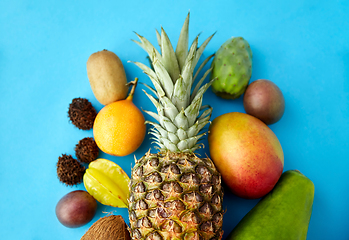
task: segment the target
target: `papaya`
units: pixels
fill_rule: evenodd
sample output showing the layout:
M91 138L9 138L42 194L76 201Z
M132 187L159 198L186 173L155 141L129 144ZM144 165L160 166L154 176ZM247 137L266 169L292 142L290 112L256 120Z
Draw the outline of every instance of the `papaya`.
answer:
M236 226L228 236L226 240L306 240L308 228L312 212L312 208L314 197L315 188L313 182L298 170L290 170L283 173L272 191L270 192L257 203L256 206L249 211Z

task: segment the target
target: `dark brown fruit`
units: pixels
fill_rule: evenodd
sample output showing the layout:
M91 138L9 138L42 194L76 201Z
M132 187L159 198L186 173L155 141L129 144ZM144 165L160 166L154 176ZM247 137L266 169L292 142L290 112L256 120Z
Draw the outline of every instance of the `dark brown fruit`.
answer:
M102 218L95 222L83 236L80 240L131 240L130 235L127 226L122 217L123 216L117 215L111 215Z
M96 212L97 207L97 203L95 199L87 192L82 190L77 190L69 193L62 197L59 201L56 206L56 215L59 221L65 226L71 228L76 228L82 226L86 224L92 220Z
M272 124L280 120L284 113L285 107L285 102L284 97L281 91L277 85L270 81L265 79L261 79L253 82L248 86L243 99L243 103L246 113L258 118L268 125Z
M87 99L81 98L74 98L69 106L68 115L72 123L77 127L82 130L88 130L92 128L93 126L94 120L96 117L97 113L95 109L92 105Z
M75 159L70 155L62 154L63 155L59 157L57 164L57 173L59 180L67 185L72 186L82 182L84 173L85 173L85 167L83 166Z
M75 152L76 156L80 162L89 163L93 161L98 157L99 151L98 147L96 143L93 138L89 137L81 139L75 148Z

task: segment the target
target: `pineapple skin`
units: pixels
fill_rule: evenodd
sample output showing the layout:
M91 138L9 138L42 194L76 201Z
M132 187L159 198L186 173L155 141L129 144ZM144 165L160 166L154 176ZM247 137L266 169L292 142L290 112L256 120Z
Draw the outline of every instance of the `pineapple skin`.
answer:
M192 153L175 153L167 151L154 154L149 152L144 156L138 160L132 170L132 175L130 184L131 194L129 198L129 209L130 231L132 239L162 240L177 239L193 239L191 240L221 239L223 234L222 226L223 218L222 199L223 201L223 190L221 184L221 175L216 169L212 161L208 158L200 158Z

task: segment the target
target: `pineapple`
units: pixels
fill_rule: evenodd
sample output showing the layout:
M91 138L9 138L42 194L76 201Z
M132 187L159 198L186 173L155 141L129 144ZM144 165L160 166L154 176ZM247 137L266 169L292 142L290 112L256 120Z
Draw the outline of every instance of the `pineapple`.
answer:
M193 152L200 147L198 140L206 134L200 131L209 121L213 109L209 106L202 106L202 98L204 93L209 87L213 80L201 86L204 80L211 70L207 70L193 88L193 83L204 66L214 55L209 56L198 68L194 75L194 69L204 49L213 36L212 34L199 48L197 35L188 52L188 35L189 13L180 33L175 52L165 31L161 28L161 34L156 31L161 53L157 51L149 41L136 33L141 42L134 41L147 52L151 61L152 69L141 63L135 62L150 78L154 87L147 86L153 94L145 93L157 109L157 113L145 111L157 121L157 123L148 121L153 127L150 131L159 147L159 152L155 154L149 152L137 161L132 170L130 185L129 209L130 231L133 239L161 240L178 239L221 239L223 234L222 228L223 212L222 206L223 194L221 183L221 176L209 158L200 158Z

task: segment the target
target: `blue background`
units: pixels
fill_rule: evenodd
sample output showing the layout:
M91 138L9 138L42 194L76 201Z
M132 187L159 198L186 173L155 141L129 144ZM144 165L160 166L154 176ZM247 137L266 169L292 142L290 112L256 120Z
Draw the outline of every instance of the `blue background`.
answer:
M67 111L70 101L77 96L89 99L98 111L102 108L91 91L86 72L86 61L91 53L104 49L114 51L123 62L129 81L136 77L142 82L149 83L148 77L127 60L146 62L146 53L129 39L136 39L135 31L147 38L156 46L155 30L164 27L175 46L182 25L189 9L191 14L190 27L190 43L200 31L199 44L211 34L218 31L204 52L204 58L213 53L231 36L243 36L251 45L254 63L251 81L262 78L271 80L279 86L286 100L286 108L283 118L278 122L270 126L281 142L285 156L285 170L298 169L313 181L316 189L312 215L307 239L349 239L348 217L349 213L348 173L349 91L349 6L348 0L336 1L276 1L152 1L18 1L1 0L0 5L0 156L0 231L1 239L80 239L92 223L109 212L122 215L127 219L127 210L98 205L97 214L91 223L73 230L60 224L55 215L55 206L61 197L72 190L84 189L83 184L73 187L66 187L58 181L56 174L56 163L61 153L74 154L74 147L80 139L92 136L92 131L82 131L73 126L68 120ZM224 204L227 211L224 218L225 237L239 221L258 201L241 199L226 191ZM226 112L244 112L241 97L233 102L216 97L210 89L204 96L204 102L214 107L212 119ZM133 102L140 108L153 110L153 107L142 91L143 86L139 85ZM133 161L133 154L126 157L112 157L105 154L99 154L121 165L129 175ZM134 154L138 159L152 147L148 135L142 145ZM205 147L200 153L209 153L206 139Z

